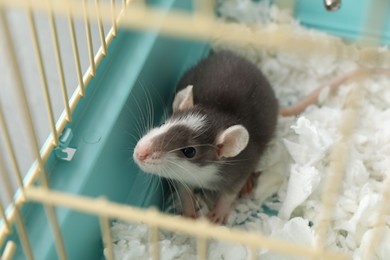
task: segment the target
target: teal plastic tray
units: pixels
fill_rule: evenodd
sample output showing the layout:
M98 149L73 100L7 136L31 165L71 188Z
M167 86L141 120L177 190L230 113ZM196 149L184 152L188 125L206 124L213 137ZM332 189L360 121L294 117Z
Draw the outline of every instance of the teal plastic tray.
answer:
M323 0L297 0L296 3L294 13L295 17L299 19L302 25L324 31L334 35L342 37L351 41L354 41L360 38L362 34L365 34L368 39L374 40L379 39L379 42L383 44L390 44L390 1L356 0L341 0L342 4L340 9L335 12L330 12L326 11L323 4Z

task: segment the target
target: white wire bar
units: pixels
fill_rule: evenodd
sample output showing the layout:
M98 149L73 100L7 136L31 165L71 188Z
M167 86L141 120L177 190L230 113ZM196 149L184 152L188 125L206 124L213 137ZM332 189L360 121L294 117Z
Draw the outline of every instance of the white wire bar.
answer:
M79 52L77 43L77 39L75 31L74 21L73 14L69 6L66 6L68 23L69 28L70 32L72 45L75 63L75 66L79 85L78 88L79 91L81 96L85 96L85 86L83 80L81 65Z
M10 211L13 210L15 219L15 222L19 237L22 247L25 253L26 259L33 260L33 255L30 242L29 242L27 233L26 228L21 216L19 208L16 202L12 200L15 192L12 188L12 184L10 178L11 174L7 170L5 166L5 162L2 154L0 151L0 176L8 198L12 201ZM6 215L2 217L8 230L7 234L8 233L12 232L12 228L7 216Z
M390 6L390 2L387 0L379 0L375 1L370 1L367 10L366 8L367 16L364 22L362 30L360 32L360 37L358 41L363 44L368 44L377 45L381 44L382 33L385 32L386 24L388 16L388 11Z
M367 46L359 49L360 55L357 55L355 47L345 43L341 39L335 38L324 41L315 37L298 35L294 31L291 25L282 25L270 30L265 27L256 27L255 31L245 26L231 23L226 23L209 16L197 13L190 15L182 11L171 11L168 16L166 12L155 8L134 5L130 8L125 9L126 15L120 15L117 21L119 26L143 31L158 28L160 33L175 36L196 40L211 40L237 44L238 46L250 44L259 48L266 48L272 50L284 50L291 51L300 55L306 55L320 53L326 53L335 54L339 57L356 57L359 64L370 64L374 61L390 66L390 52L379 50L374 46ZM53 9L56 15L68 15L69 7L73 16L83 17L83 8L80 8L80 2L73 0L65 1L63 0L53 1ZM101 18L103 22L111 23L112 19L111 3L100 3ZM26 4L24 0L13 0L0 3L12 7L25 7ZM43 0L34 0L34 9L41 11L47 12L48 7ZM95 9L88 7L87 12L90 18L98 19Z
M100 6L99 0L95 0L95 5L97 16L99 31L99 33L101 41L101 46L103 50L103 55L106 55L107 53L107 47L105 39L105 35L104 30L103 23ZM110 7L109 11L111 9Z
M20 99L20 104L27 124L28 134L29 140L31 140L31 148L36 158L41 185L46 189L48 189L48 185L44 165L39 149L36 132L30 112L22 78L21 75L20 67L17 60L16 51L14 46L9 28L8 22L5 15L4 10L0 8L0 18L4 35L5 42L8 52L10 59L10 64L14 74L15 80L15 84L16 90ZM45 207L46 212L54 234L54 238L59 259L66 259L66 254L62 237L53 206L48 206L50 207Z
M77 93L71 97L70 101L68 100L63 69L61 57L59 47L57 34L54 19L52 8L48 4L51 19L50 19L54 38L58 69L60 73L61 83L63 95L65 106L65 111L60 118L57 125L57 133L61 133L65 127L67 123L71 121L71 112L73 112L82 96L78 93ZM30 176L27 176L25 186L27 187L31 186L34 181L39 173L39 166L36 166ZM83 78L83 85L87 86L93 75L92 71L91 73L92 68L90 67L85 74ZM47 146L43 151L42 155L42 159L45 163L54 147L54 146ZM103 57L102 50L99 50L91 64L100 64ZM113 29L111 29L108 34L105 40L108 46L114 37ZM19 170L15 172L19 172L18 177L20 185L22 190L23 190L22 179L21 175ZM16 162L16 156L13 156L14 160ZM121 10L119 17L123 14ZM17 165L15 162L14 165Z
M8 220L6 215L5 210L1 201L0 202L0 220L4 221L3 222L4 227L5 225L5 232L9 234L10 232L11 234L12 228L11 230L11 225Z
M62 59L59 45L58 34L55 22L55 18L53 12L51 4L51 0L48 0L49 11L48 12L51 32L53 44L55 50L55 54L57 66L57 69L59 76L61 91L63 99L64 107L65 107L66 119L67 122L71 122L72 118L71 112L69 104L69 99L66 84L64 72Z
M196 0L198 1L193 1L196 5L196 11L200 13L201 14L208 16L214 16L215 4L215 0Z
M334 252L305 246L278 239L271 238L258 233L251 233L241 230L227 229L227 228L211 224L205 220L194 221L181 217L164 214L155 210L150 210L135 208L122 204L111 202L106 202L102 203L99 199L94 199L82 196L78 196L55 191L51 191L40 188L29 188L25 190L26 196L29 200L51 205L55 205L86 213L98 215L105 215L110 218L114 218L132 222L141 222L155 228L165 229L171 231L189 234L196 236L204 236L210 239L218 239L218 240L241 244L255 248L266 248L270 250L280 252L287 255L309 257L319 259L319 258L336 260L349 258L341 252Z
M112 20L112 25L114 37L118 36L117 35L117 22L116 7L115 0L111 0L111 4Z
M205 237L199 236L197 238L197 259L200 260L206 260L207 258L207 247L208 249L207 243L207 239Z
M160 247L158 243L158 227L153 225L149 225L149 247L150 255L152 260L159 260L160 258ZM152 212L157 212L153 210L152 210Z
M76 91L70 99L69 104L70 110L72 113L83 96L81 95L80 91ZM39 173L39 169L40 168L36 167L32 169L31 175L27 176L25 180L25 186L30 187L34 182L36 180ZM60 133L62 132L68 122L66 114L63 113L60 117L57 123L57 132ZM54 147L55 146L45 146L42 152L42 159L45 163L48 158ZM83 79L83 83L85 87L88 87L88 83L93 77L91 71L91 67L89 67L85 73ZM96 66L100 63L104 56L102 52L104 51L100 47L95 57L95 62ZM106 38L107 47L110 45L114 37L112 28L110 30ZM120 13L120 18L122 15L122 10Z
M30 260L34 259L33 254L33 253L30 242L28 238L26 227L19 209L17 205L15 207L15 222L21 244L25 254L26 258L26 259Z
M0 129L2 133L3 139L5 140L6 150L10 160L17 182L19 188L22 194L20 195L24 196L24 190L23 179L18 162L17 161L16 153L13 145L12 144L11 138L4 115L1 103L0 101Z
M64 102L66 102L65 110L57 123L57 133L61 133L67 124L71 119L71 114L74 110L82 97L82 93L80 91L76 91L69 101L68 100L63 72L60 52L58 46L58 37L56 37L55 41L57 60L57 65L62 69L59 69L63 84L63 92ZM44 169L42 165L48 158L55 146L53 145L49 145L43 148L42 156L37 156L37 163L32 170L31 174L26 177L24 185L26 187L30 186L40 177L45 176L45 173L42 174L41 169ZM66 259L66 254L63 245L62 239L55 214L54 208L46 207L45 209L54 233L59 235L54 236L60 241L56 241L56 246L60 259ZM52 16L52 31L55 31L55 36L57 35L54 21L55 7L46 4L46 9ZM82 79L84 86L87 86L92 77L91 68L90 66ZM94 64L99 65L104 55L100 47L94 59ZM108 47L114 37L113 29L110 29L105 40ZM4 229L0 229L0 243L5 237ZM22 81L19 74L17 74L16 79L17 83L22 86ZM11 214L9 219L12 223L16 218L16 214ZM47 186L47 182L45 178L41 179L42 185ZM123 10L121 10L118 15L117 22L123 15ZM64 14L67 15L69 14L67 10L68 5L64 5L65 10ZM37 143L36 138L29 138L35 143ZM39 154L38 148L36 148L34 153ZM0 1L0 9L2 6L3 1ZM22 183L22 179L20 175L19 182ZM20 190L24 191L23 184ZM20 197L20 201L24 201L24 199ZM16 65L16 71L18 71L18 67ZM36 2L33 2L34 8ZM29 6L21 6L25 8ZM91 12L93 16L95 12ZM16 165L18 165L15 158ZM88 15L92 15L89 12ZM78 53L75 50L74 53ZM49 138L53 138L51 135ZM32 145L36 147L38 146Z
M94 57L94 54L92 41L91 30L90 19L87 12L87 6L86 8L87 3L86 0L82 0L83 10L85 27L86 31L86 35L88 44L88 51L90 62L90 67L91 75L95 77L96 69Z
M0 175L2 182L2 184L5 190L6 195L7 195L9 200L12 201L13 197L15 193L12 186L13 186L10 177L11 175L6 168L5 164L5 160L3 156L3 154L0 150Z
M105 259L110 260L114 260L113 246L112 239L110 233L110 223L109 218L108 218L105 216L101 216L100 219L100 224L102 235L102 236L104 247L106 250L104 256L105 254Z
M248 247L248 249L247 250L249 255L248 255L247 259L250 260L255 260L257 259L257 255L258 249L254 247Z
M54 145L57 146L59 145L59 140L58 135L56 129L54 115L53 108L50 97L48 86L47 78L43 62L42 53L39 41L38 36L36 25L34 20L33 11L31 6L28 7L27 13L30 29L32 33L32 37L34 49L36 56L37 63L42 84L42 88L44 95L46 107L48 114L51 130L53 137Z
M0 259L5 260L13 259L14 254L16 249L16 244L12 241L8 241L4 250L3 255L0 256Z
M378 207L378 208L375 212L376 216L376 220L373 226L373 232L369 243L363 252L362 259L373 259L374 257L375 249L381 244L383 235L383 230L387 225L387 219L390 214L390 208L389 204L390 198L390 176L388 176L383 183L381 202Z
M274 2L280 9L285 10L291 10L292 13L295 9L296 4L296 0L274 0Z
M9 234L7 231L6 227L3 225L2 227L0 224L1 229L0 227L0 245L4 245L5 242Z
M344 178L353 131L357 127L362 100L364 93L364 88L360 85L351 91L347 97L344 111L340 120L340 125L339 129L340 133L340 139L332 148L330 156L330 164L328 170L327 178L322 192L323 196L321 209L319 213L315 228L316 242L316 247L320 248L324 248L327 234L331 226L332 218L335 207L343 182L343 178Z

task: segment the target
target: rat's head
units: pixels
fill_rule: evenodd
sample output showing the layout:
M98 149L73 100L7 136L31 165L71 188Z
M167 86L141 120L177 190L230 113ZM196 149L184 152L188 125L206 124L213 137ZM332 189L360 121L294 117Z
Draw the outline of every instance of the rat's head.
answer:
M192 86L188 86L177 94L173 103L173 114L164 124L151 130L139 140L135 148L133 156L135 161L143 171L179 181L191 186L202 187L208 187L220 179L219 168L224 160L237 156L247 146L249 139L248 131L241 125L236 125L225 127L216 126L213 117L208 113L207 109L201 109L193 105L192 90Z

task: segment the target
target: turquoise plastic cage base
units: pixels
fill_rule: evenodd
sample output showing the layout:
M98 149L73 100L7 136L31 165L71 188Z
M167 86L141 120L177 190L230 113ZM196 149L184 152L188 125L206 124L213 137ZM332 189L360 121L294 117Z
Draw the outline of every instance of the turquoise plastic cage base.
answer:
M304 26L324 31L351 41L355 41L362 37L362 34L365 34L366 39L371 40L376 43L385 44L390 44L390 1L384 1L356 0L351 1L345 0L341 0L342 4L340 9L335 12L329 12L325 10L322 0L297 0L295 6L294 15Z
M82 99L73 114L73 122L66 127L74 134L67 146L78 149L71 162L59 160L53 151L46 165L51 187L56 190L92 197L103 196L112 201L143 207L155 206L161 209L164 205L164 191L157 178L140 172L132 160L132 149L141 130L145 130L145 122L151 114L148 105L147 96L153 104L153 123L161 122L163 116L162 112L172 98L174 86L183 72L207 54L209 48L207 43L189 41L159 36L157 32L140 33L121 30L109 47L108 54L97 69L96 77L92 79L88 87L86 97ZM297 2L295 13L303 25L323 30L350 40L355 40L363 25L368 0L343 1L342 9L336 13L329 13L324 10L321 0L301 0ZM69 259L103 259L103 249L100 234L99 222L97 217L57 208L57 213ZM22 210L36 259L57 259L52 235L42 206L30 202ZM191 0L160 0L148 2L169 9L174 7L191 9ZM390 19L386 18L386 29L380 34L384 42L390 42ZM15 259L24 259L24 255L18 243ZM15 235L9 238L18 241Z

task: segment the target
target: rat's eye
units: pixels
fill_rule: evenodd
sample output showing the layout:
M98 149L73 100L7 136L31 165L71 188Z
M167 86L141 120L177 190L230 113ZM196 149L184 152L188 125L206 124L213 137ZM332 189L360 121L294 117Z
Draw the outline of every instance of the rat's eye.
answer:
M183 152L183 153L185 157L189 158L193 158L196 154L196 149L193 147L187 147L180 150Z

